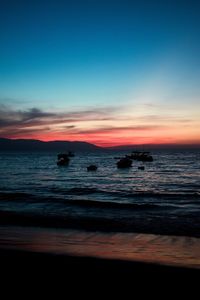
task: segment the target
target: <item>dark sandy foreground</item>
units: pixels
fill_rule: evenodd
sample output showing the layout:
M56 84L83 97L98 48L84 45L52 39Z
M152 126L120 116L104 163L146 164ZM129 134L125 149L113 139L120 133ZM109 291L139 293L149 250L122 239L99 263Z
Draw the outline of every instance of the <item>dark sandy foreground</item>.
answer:
M200 278L200 239L195 238L168 236L161 236L149 234L112 233L90 232L74 230L33 228L1 226L0 229L0 252L1 274L3 273L4 283L12 283L17 281L21 283L31 285L31 288L36 288L39 282L44 287L45 281L48 286L48 291L57 284L68 289L84 283L85 288L91 290L91 285L95 285L101 290L108 286L113 282L116 289L124 283L130 288L133 284L135 288L143 286L145 292L145 287L153 281L153 288L161 280L167 290L172 283L177 287L179 283L181 289L192 279L193 286L197 286Z

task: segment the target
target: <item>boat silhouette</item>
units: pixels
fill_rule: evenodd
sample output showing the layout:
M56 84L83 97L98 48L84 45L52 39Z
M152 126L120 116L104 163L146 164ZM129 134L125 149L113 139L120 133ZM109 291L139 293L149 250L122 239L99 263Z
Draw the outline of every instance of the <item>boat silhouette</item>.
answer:
M70 160L68 154L64 153L60 153L59 155L58 153L57 160L58 158L57 163L57 165L60 166L64 166L68 165Z
M133 151L130 155L126 155L127 158L134 160L146 162L152 162L153 160L153 158L151 154L150 156L150 152L146 151Z
M117 162L117 167L120 168L128 168L132 166L132 160L129 158L126 157L121 159Z

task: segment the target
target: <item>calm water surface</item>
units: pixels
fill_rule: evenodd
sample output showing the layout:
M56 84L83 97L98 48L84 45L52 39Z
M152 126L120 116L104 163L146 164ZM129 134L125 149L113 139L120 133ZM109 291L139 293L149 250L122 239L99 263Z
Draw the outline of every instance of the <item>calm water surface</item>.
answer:
M158 230L160 234L170 228L170 233L183 234L199 235L200 229L200 155L196 153L153 153L154 161L144 163L145 170L137 170L143 163L134 161L132 168L127 170L117 169L115 156L122 156L122 153L93 153L77 154L72 158L68 167L57 167L56 162L56 153L0 153L0 208L1 212L25 213L48 217L72 218L76 220L86 220L91 227L97 223L103 226L107 223L107 229L115 227L122 231L147 231ZM98 170L94 172L87 172L86 166L93 163L98 165Z

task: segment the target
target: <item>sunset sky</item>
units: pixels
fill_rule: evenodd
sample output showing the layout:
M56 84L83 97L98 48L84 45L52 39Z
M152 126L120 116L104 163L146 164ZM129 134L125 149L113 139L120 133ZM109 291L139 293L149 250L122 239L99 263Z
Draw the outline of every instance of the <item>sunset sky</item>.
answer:
M192 0L157 1L99 0L56 0L29 0L0 0L0 137L41 139L45 141L52 140L75 140L91 142L98 145L107 146L127 144L168 143L188 144L200 143L200 2Z

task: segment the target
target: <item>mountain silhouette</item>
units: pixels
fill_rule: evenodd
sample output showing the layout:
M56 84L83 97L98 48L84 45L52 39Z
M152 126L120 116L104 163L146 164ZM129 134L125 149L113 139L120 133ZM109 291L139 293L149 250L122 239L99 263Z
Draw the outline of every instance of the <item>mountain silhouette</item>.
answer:
M0 151L34 151L32 152L41 151L58 151L56 152L65 151L79 151L83 152L92 151L96 151L102 149L102 148L87 142L76 141L70 142L72 141L54 141L46 142L38 140L30 139L14 139L0 138Z
M48 152L49 151L64 152L68 151L79 152L91 152L103 150L110 151L123 151L130 152L134 150L147 151L171 151L175 152L190 151L195 151L200 152L200 144L153 144L133 145L135 144L129 145L125 145L109 147L100 147L95 145L91 143L79 141L52 141L46 142L38 140L30 139L16 139L0 138L0 152L15 151L25 151L23 152L30 151L35 152L40 151L44 151Z

